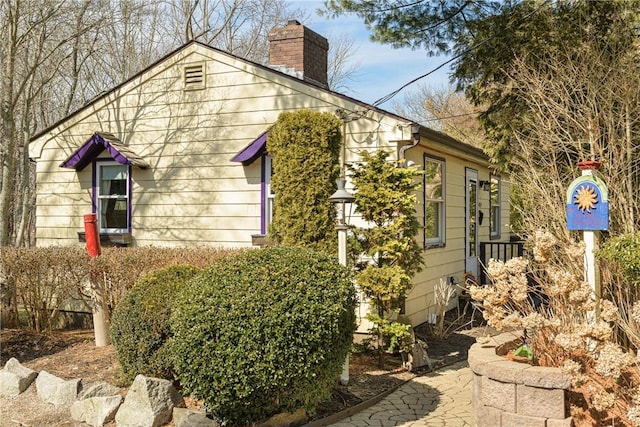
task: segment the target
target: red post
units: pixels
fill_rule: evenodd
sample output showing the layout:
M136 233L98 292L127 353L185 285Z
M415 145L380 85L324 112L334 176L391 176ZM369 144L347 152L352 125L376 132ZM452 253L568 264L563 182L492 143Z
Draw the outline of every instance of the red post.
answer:
M85 236L86 244L87 251L91 258L95 258L101 254L101 250L97 222L97 217L95 213L84 215Z

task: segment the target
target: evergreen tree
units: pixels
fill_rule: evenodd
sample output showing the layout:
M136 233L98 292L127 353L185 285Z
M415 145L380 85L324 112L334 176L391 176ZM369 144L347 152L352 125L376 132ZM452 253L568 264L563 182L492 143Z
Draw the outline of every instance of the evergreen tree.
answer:
M337 240L335 236L335 207L328 199L335 190L335 182L339 172L338 166L341 143L341 122L334 114L302 110L295 112L286 112L281 114L269 134L267 141L267 149L272 157L272 169L271 188L275 194L273 219L268 235L275 243L290 246L302 246L329 253L337 253Z
M398 47L423 48L430 54L446 53L453 56L453 79L475 105L483 109L480 119L488 135L488 144L484 147L498 169L510 168L510 158L518 152L513 143L513 133L527 125L531 106L524 103L516 91L510 70L523 58L527 59L526 65L535 68L544 63L559 50L564 50L569 47L578 55L589 49L602 54L602 62L611 61L619 54L630 51L637 51L637 31L640 15L640 0L619 0L597 1L583 0L555 2L536 0L448 0L436 1L392 0L329 0L325 2L328 13L335 15L353 13L362 18L372 32L371 39Z
M360 213L362 217L371 226L356 229L355 233L360 250L368 261L356 275L356 281L371 302L376 311L367 317L375 324L378 339L379 363L382 368L384 357L383 337L388 336L392 349L402 349L407 343L409 325L405 325L389 320L389 314L398 309L412 287L412 276L421 269L423 261L421 247L415 239L421 228L415 212L416 200L415 193L420 184L416 177L422 173L414 167L401 167L394 162L387 161L388 152L380 151L372 154L364 150L361 154L361 163L350 168L352 181L356 190L355 195L356 213Z

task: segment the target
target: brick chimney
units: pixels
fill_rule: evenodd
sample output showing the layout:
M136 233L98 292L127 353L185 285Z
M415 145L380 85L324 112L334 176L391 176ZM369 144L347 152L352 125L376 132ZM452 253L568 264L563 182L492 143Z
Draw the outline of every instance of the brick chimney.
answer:
M269 56L269 63L271 67L314 83L328 87L327 66L328 42L326 38L307 28L295 20L289 20L286 26L275 28L270 32L268 38L270 43Z

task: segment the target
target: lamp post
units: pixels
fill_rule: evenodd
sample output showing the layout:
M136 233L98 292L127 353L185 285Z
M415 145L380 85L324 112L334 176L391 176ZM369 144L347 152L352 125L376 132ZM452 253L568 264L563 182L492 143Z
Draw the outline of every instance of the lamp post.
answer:
M348 227L346 219L346 205L352 203L355 199L352 194L345 190L345 178L339 178L336 180L337 190L329 198L330 201L335 204L337 211L337 215L336 228L338 236L338 260L340 264L346 267L347 265L347 235ZM340 383L347 386L349 379L349 355L348 353L346 359L343 365L343 370L340 376Z

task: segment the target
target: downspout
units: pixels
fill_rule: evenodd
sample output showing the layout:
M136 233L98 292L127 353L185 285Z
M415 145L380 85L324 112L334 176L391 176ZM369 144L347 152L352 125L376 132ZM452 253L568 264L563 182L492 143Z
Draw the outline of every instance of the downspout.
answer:
M420 125L416 124L411 124L411 134L413 139L411 143L400 148L399 155L399 162L401 162L403 167L407 167L407 162L405 157L405 153L410 149L418 145L420 141Z

